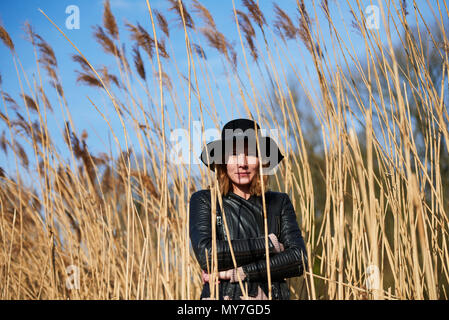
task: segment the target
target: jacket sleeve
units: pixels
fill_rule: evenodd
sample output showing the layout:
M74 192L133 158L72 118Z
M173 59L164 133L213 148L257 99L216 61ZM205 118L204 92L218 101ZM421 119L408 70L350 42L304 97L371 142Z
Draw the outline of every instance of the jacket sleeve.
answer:
M210 202L205 198L210 195L202 190L192 194L190 201L189 218L190 239L196 257L202 269L207 270L208 265L210 269L212 258L212 238L211 215L211 209ZM261 259L265 254L265 237L247 239L231 240L232 247L236 261L238 267ZM220 271L234 268L229 242L226 240L217 240L217 248L216 246L218 269ZM274 246L269 239L269 247L270 253L274 252Z
M278 280L302 275L304 270L304 266L307 266L307 254L303 238L297 222L294 208L288 195L284 193L284 197L281 214L281 227L280 242L283 243L285 250L270 257L270 271L272 280ZM245 280L252 281L267 280L267 266L265 258L241 267L246 275Z

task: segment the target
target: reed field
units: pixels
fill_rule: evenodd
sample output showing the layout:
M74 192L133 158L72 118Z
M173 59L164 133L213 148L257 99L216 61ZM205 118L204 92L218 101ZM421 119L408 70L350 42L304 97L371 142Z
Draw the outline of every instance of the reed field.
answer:
M24 24L23 33L34 52L34 69L24 68L20 53L5 27L0 25L1 44L11 52L1 58L11 60L15 79L0 78L0 147L11 168L0 167L0 299L198 299L202 288L201 271L189 243L189 198L194 191L209 187L218 190L215 174L197 161L173 161L171 156L177 147L169 138L176 128L185 131L189 154L192 159L195 146L201 149L211 138L194 135L193 121L201 123L201 131L220 128L236 117L253 118L264 129L278 130L278 143L285 157L265 188L290 194L309 255L304 276L287 280L294 299L449 299L449 202L449 117L448 112L449 42L445 30L449 16L447 2L403 1L372 1L381 28L372 28L371 14L366 11L369 1L296 1L294 11L283 9L283 1L273 2L270 13L260 9L258 0L229 0L229 30L219 30L206 0L166 0L166 11L153 9L151 0L142 0L146 9L146 25L118 15L105 0L102 19L93 29L90 41L97 43L99 55L114 59L115 67L96 66L44 8L39 12L53 34L65 39L76 74L80 101L105 123L110 135L110 148L93 152L88 145L93 133L76 130L74 101L68 100L56 57L57 48L29 23ZM17 95L4 90L5 81L17 83ZM64 115L58 123L49 123L49 115L57 111ZM351 12L343 22L339 9L342 2ZM97 91L104 99L84 93ZM432 19L422 16L425 6ZM48 129L57 124L61 132ZM212 201L213 210L221 202Z

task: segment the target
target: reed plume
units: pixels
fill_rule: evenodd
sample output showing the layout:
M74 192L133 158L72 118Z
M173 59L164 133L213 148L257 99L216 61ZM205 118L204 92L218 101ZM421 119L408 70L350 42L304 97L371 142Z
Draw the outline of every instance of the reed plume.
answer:
M9 127L10 123L10 122L8 118L5 114L0 111L0 117Z
M215 30L217 29L216 26L215 20L213 18L211 14L206 7L201 4L198 0L193 0L193 2L194 12L195 12L200 15L206 25L211 28Z
M150 194L152 196L155 198L159 199L160 196L154 183L153 184L153 179L146 173L135 170L132 170L130 175L135 178L137 182L140 182L140 179L142 179L142 185Z
M84 165L85 170L90 183L92 187L96 185L94 162L93 160L94 158L90 153L87 146L86 141L86 135L80 140L77 136L71 129L70 124L66 121L66 129L65 133L64 138L66 142L73 152L75 158L80 159Z
M81 56L77 54L71 56L73 61L78 63L83 70L83 71L88 72L92 71L91 70L91 68L87 61Z
M294 25L292 21L288 15L275 3L274 2L274 7L275 11L276 19L274 23L275 28L279 30L279 34L284 36L288 39L295 39L297 35L298 31L298 30Z
M0 147L7 156L8 154L8 148L9 142L6 138L4 129L0 138Z
M102 193L107 194L113 189L114 182L112 181L114 180L111 167L112 166L106 165L106 167L103 172L101 179L101 185L100 185Z
M299 23L298 34L300 38L310 53L313 53L313 41L311 35L311 33L312 23L304 3L304 0L301 0L298 8L299 14Z
M163 32L167 37L168 38L170 37L170 33L168 23L166 19L158 10L154 10L158 24L161 29Z
M57 71L58 65L56 55L52 47L38 34L34 31L30 23L27 20L24 25L25 35L26 33L26 39L38 48L39 56L38 63L39 61L47 72L50 79L50 83L57 91L63 97L63 91ZM50 104L47 105L51 108Z
M169 76L163 71L161 71L162 82L163 86L169 90L171 90L173 89L173 85L171 80ZM159 76L159 72L157 71L156 70L154 75L157 79Z
M42 40L37 43L41 56L40 62L50 65L52 67L57 67L57 60L54 51L51 47L46 41Z
M214 30L210 28L200 28L201 32L206 38L210 46L214 48L219 52L225 55L228 61L232 63L233 67L235 68L237 64L236 57L236 53L233 47L222 33L217 30Z
M192 47L198 55L204 59L206 59L207 61L207 57L204 50L203 49L200 45L194 43L192 46Z
M152 59L154 54L155 45L155 41L143 27L138 23L137 26L133 25L129 23L125 23L131 33L131 39L135 40L139 47L143 48L150 58ZM164 58L170 58L165 48L165 44L161 41L158 41L158 46L159 54Z
M179 19L181 25L183 25L183 19L185 22L186 27L190 28L191 29L195 29L194 21L193 21L192 17L188 12L185 5L184 5L183 1L179 0L167 0L171 3L171 7L169 9L170 11L174 11L178 15Z
M151 60L153 57L154 41L153 39L143 27L139 24L135 26L129 23L125 23L131 33L131 39L132 39L137 42L138 46L142 48L143 48L150 58Z
M105 166L110 161L110 157L104 152L99 152L97 158L96 162L94 162L98 165L102 165Z
M165 45L165 41L162 39L156 43L158 43L158 50L161 57L167 59L169 58L169 54L167 53Z
M49 109L52 113L53 111L53 109L51 105L50 101L47 96L44 90L41 86L38 87L40 94L40 95L44 104L44 107Z
M22 94L22 98L24 99L26 106L32 110L33 111L37 113L39 112L39 109L37 104L34 99L30 97L30 96L26 94Z
M104 66L98 70L102 73L102 78L108 86L109 88L111 80L119 89L121 86L119 80L116 76L110 73L109 72L106 66Z
M25 134L29 136L31 132L30 129L30 125L20 113L16 111L15 113L17 118L16 120L11 121L11 125L14 127L18 127L18 129L22 129L25 133ZM20 132L20 130L17 131Z
M32 134L32 139L34 143L39 144L42 146L45 145L51 145L52 142L45 131L46 130L41 130L41 127L37 121L33 121L31 125L32 130L30 130Z
M110 39L101 26L97 25L93 27L94 31L93 35L96 40L101 46L103 48L104 52L111 54L119 58L121 57L119 50L111 38Z
M353 10L350 10L351 16L352 14L351 26L353 30L357 32L360 36L363 36L359 21L358 20Z
M70 194L70 186L74 185L76 182L72 177L71 171L68 167L61 165L59 165L57 171L56 178L54 183L56 189L60 189L65 191L65 194L67 203L70 203L68 195Z
M117 158L115 162L116 168L117 166L117 171L121 179L125 184L125 179L127 175L127 169L130 168L131 164L131 155L133 154L133 150L134 149L130 148L127 150L123 150Z
M15 52L15 49L14 44L11 38L5 28L1 25L0 26L0 38L3 42L11 51L11 52Z
M28 169L29 163L29 159L23 147L20 143L16 141L15 144L15 146L16 150L14 150L15 152L18 156L21 161L22 166Z
M102 88L103 87L101 83L97 77L91 74L82 72L76 71L77 75L78 73L76 81L84 84L89 86Z
M101 82L98 78L93 72L92 69L86 60L82 56L74 54L76 55L72 55L72 60L78 63L83 71L76 71L77 75L77 82L83 83L89 86L97 87L102 88L103 86ZM99 69L99 70L102 75L102 80L104 80L106 85L110 88L110 84L111 80L118 88L121 88L120 82L118 78L114 75L108 72L106 65Z
M239 25L243 32L245 36L246 41L250 49L251 53L251 55L256 62L258 58L258 52L253 39L256 35L255 31L248 16L243 12L239 10L236 10Z
M128 70L130 69L130 66L127 58L126 51L126 46L124 42L122 45L122 52L120 60L121 66Z
M146 76L145 67L140 53L139 48L136 44L133 48L133 54L134 62L136 70L141 78L145 81L146 81Z
M263 26L266 25L266 20L258 4L253 0L243 0L242 2L249 12L250 15L254 22L258 25L261 30L263 30Z
M329 4L328 0L322 0L320 4L320 6L322 9L324 13L326 18L329 22L331 21L330 18Z
M49 65L45 60L38 60L42 63L46 63L43 66L44 69L46 70L49 77L52 80L51 83L59 83L59 81L56 70Z
M64 91L62 86L61 83L54 83L54 87L58 93L59 95L63 97L64 95Z
M71 187L75 182L71 177L70 169L66 167L59 165L53 182L53 187L61 196L66 205L66 209L64 209L64 215L69 219L70 227L75 231L77 243L80 243L82 239L81 234L80 224L74 216L74 215L70 210L75 209L70 207L70 203L73 202L74 198L73 194L71 191Z
M118 40L119 34L118 28L115 17L114 16L111 11L110 4L110 0L105 0L104 4L103 25L108 32L114 39Z
M7 93L6 92L2 92L4 100L8 103L10 108L16 111L20 108L19 107L15 100Z
M23 27L23 29L25 33L25 39L30 42L33 46L36 45L36 39L38 40L42 40L42 38L36 33L34 31L32 25L28 22L30 21L25 21Z

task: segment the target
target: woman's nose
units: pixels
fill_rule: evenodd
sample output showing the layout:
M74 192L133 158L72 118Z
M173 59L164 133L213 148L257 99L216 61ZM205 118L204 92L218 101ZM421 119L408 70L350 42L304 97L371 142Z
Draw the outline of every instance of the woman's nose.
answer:
M244 165L246 166L248 162L247 160L247 156L243 153L240 153L238 156L237 161L238 165Z

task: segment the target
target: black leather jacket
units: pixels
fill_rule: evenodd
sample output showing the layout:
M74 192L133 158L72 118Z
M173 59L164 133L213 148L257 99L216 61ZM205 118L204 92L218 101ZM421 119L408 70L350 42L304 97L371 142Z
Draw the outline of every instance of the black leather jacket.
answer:
M223 205L232 245L238 268L240 265L246 275L243 285L248 285L248 296L256 296L259 285L268 297L268 287L262 201L262 197L253 195L247 200L231 191L223 199ZM279 253L274 253L274 247L269 239L270 267L273 299L290 299L290 293L284 278L301 276L307 261L307 255L304 241L297 223L294 209L290 199L286 193L267 191L265 195L268 226L268 233L274 233L284 246L285 250ZM207 268L211 266L212 248L211 194L209 188L193 193L190 199L190 237L193 249L201 268L207 272ZM233 269L234 266L224 226L223 218L217 198L216 204L217 208L217 253L218 271ZM233 299L238 299L243 295L238 282L234 283L224 280L220 280L219 289L219 296L222 300L226 295ZM202 291L201 298L210 297L209 283L205 283Z

